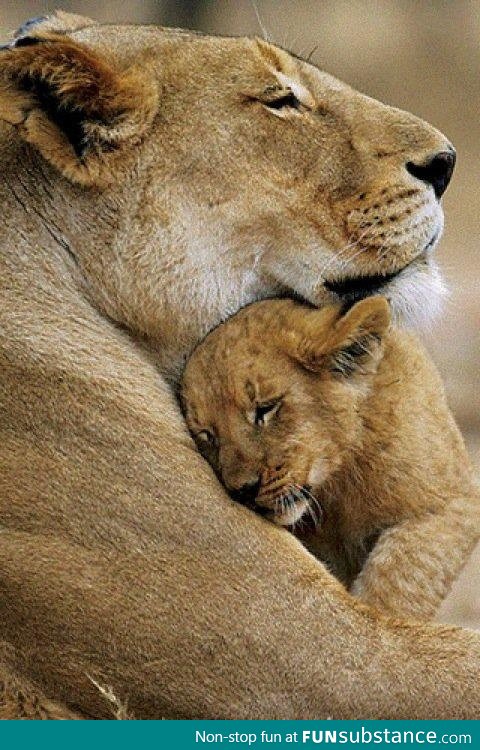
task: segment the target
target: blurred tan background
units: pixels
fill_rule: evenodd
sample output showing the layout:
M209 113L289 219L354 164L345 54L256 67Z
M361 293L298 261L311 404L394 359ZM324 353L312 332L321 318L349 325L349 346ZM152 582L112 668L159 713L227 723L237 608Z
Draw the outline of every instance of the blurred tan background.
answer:
M263 34L261 25L270 39L305 56L317 45L312 61L365 93L423 117L447 134L457 148L458 159L455 177L445 197L446 230L438 255L451 289L451 296L442 318L424 338L444 377L451 405L467 440L474 460L480 469L480 204L480 0L272 0L226 0L108 0L104 2L85 0L50 2L46 0L0 0L0 27L2 36L30 17L44 15L58 7L109 22L157 23L162 25L181 26L221 34ZM442 609L441 617L446 621L463 623L480 628L480 548Z

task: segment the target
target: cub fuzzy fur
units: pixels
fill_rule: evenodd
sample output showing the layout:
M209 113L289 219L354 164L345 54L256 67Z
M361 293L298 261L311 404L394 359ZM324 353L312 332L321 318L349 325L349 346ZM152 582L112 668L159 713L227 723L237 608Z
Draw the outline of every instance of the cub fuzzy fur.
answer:
M393 615L431 617L446 594L477 537L479 493L475 489L463 441L449 411L438 374L414 336L391 330L388 303L381 297L359 301L345 314L338 305L316 310L289 300L271 300L249 306L212 332L196 349L185 369L182 395L188 424L199 447L233 496L281 525L290 526L310 550L363 601Z

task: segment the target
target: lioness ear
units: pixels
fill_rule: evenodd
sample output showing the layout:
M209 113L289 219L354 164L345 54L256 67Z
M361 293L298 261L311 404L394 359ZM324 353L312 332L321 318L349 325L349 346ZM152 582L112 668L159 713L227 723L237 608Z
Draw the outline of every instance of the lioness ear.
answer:
M40 153L72 181L87 185L108 183L112 180L116 155L140 141L151 124L157 110L157 88L145 70L117 71L101 56L63 35L51 33L44 33L33 36L22 36L0 51L0 118L16 126L24 139L38 148Z
M344 377L375 371L382 348L382 340L390 324L390 309L387 301L381 297L374 297L360 301L343 314L336 307L330 310L308 311L301 335L295 335L295 357L306 369L316 372L328 372Z

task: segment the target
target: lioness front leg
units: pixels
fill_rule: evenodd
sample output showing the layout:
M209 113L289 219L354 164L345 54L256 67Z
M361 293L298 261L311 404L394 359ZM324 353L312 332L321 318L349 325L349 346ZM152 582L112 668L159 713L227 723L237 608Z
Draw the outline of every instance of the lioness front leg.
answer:
M365 603L391 615L420 619L429 619L433 617L479 538L480 516L478 495L469 498L455 499L444 510L406 521L382 533L351 588L351 592Z

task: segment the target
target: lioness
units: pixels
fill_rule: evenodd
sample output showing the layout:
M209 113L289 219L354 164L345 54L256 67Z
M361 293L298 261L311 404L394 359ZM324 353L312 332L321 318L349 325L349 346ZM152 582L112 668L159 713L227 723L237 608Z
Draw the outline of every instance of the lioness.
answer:
M26 27L0 53L0 158L2 166L0 260L0 590L4 672L12 684L24 678L29 686L87 716L108 717L112 713L97 685L106 686L138 718L479 717L480 636L463 630L384 620L359 603L290 534L232 502L194 446L168 382L175 382L189 352L210 329L245 304L280 292L299 295L317 305L382 289L399 315L421 317L434 309L441 284L431 255L443 227L439 198L451 175L454 156L446 137L413 116L375 102L271 44L255 39L218 38L151 26L100 26L87 19L58 14Z
M315 528L298 526L297 536L350 588L365 602L389 614L426 618L434 614L471 546L480 505L465 447L448 409L439 375L413 336L389 330L390 318L388 303L381 296L359 301L346 314L338 304L316 310L285 299L252 304L210 333L191 356L184 373L182 395L187 422L199 448L234 497L281 525L293 526L309 513Z

